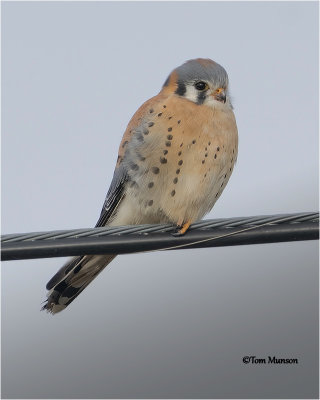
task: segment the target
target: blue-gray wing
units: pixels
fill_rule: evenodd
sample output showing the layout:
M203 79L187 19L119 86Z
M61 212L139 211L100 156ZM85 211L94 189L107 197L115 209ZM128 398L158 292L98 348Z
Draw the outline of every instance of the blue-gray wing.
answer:
M116 168L114 173L113 178L104 203L100 216L99 220L97 222L95 227L102 227L106 225L110 219L110 218L114 216L116 210L119 204L122 200L125 194L125 188L129 178L126 171L125 167L120 164L120 166Z
M120 166L115 169L114 175L103 206L100 217L95 227L102 227L106 225L109 220L114 214L116 209L120 202L123 198L125 194L125 186L128 179L124 166ZM50 290L69 274L74 268L80 265L83 260L88 258L88 256L78 256L80 257L75 257L62 266L58 272L53 276L46 286L47 289ZM49 309L48 305L51 302L48 302L44 307L44 309ZM76 296L72 297L75 298Z

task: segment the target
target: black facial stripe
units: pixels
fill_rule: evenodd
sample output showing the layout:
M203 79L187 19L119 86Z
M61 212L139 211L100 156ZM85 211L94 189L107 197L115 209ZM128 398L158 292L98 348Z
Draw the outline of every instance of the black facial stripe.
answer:
M175 92L177 95L184 96L184 95L186 92L186 88L185 84L181 81L178 81L178 86Z
M199 92L197 98L197 104L202 105L206 98L206 92Z

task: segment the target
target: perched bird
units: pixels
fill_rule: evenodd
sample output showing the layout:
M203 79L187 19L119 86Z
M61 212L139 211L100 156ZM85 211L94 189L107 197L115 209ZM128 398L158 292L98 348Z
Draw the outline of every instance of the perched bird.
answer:
M139 224L171 223L177 225L179 234L184 234L192 223L200 219L210 211L221 194L229 179L236 161L238 149L238 136L236 123L229 95L228 77L224 68L212 60L200 58L188 61L174 70L167 78L159 94L145 102L137 111L130 121L121 142L113 178L96 227ZM109 255L92 255L75 257L64 265L47 284L48 298L43 308L54 314L66 308L92 280L117 256L109 253Z

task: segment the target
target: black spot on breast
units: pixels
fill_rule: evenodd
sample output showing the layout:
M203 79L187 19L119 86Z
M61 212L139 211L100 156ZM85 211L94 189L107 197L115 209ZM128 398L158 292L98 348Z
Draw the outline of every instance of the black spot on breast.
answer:
M149 182L148 184L148 188L152 188L154 186L154 182Z
M146 158L141 155L140 153L136 153L139 160L143 162L143 160L144 162Z
M168 132L171 132L172 131L172 127L169 127L168 130Z
M178 120L177 123L180 124L181 122L181 120Z
M175 185L178 181L178 178L176 178L178 177L174 178L173 182Z
M192 144L195 144L196 142L196 140L194 140L193 139Z
M159 170L160 171L158 167L152 167L151 170L154 174L159 174Z
M172 116L170 116L169 115L168 120L171 120L172 118Z
M208 155L208 153L205 153L205 157L209 156Z
M179 174L180 173L180 169L177 169L176 172L176 174Z
M180 149L183 145L183 144L182 142L180 145Z
M179 151L178 154L178 156L181 156L182 152L183 151Z
M167 139L170 140L174 139L172 138L174 137L170 134L171 135L167 135ZM170 129L169 127L168 131Z
M152 206L153 204L153 200L151 200L148 202L148 206Z
M165 145L168 147L170 147L171 146L171 142L170 141L166 141Z
M208 143L209 147L211 144L210 140Z
M217 158L217 154L215 154L214 157L215 160Z
M205 160L202 160L202 164L206 163L205 162Z
M143 135L140 133L136 135L137 140L141 142L145 141L144 140Z
M181 165L183 164L183 160L179 160L178 165L182 166Z
M166 105L163 105L163 108L166 108Z
M144 135L148 135L149 134L149 130L145 128L143 131Z
M160 157L160 163L164 164L167 163L167 159L164 157Z
M162 115L162 113L160 113L159 112L158 117L161 117Z
M151 113L155 112L154 111L152 108L148 111Z
M163 153L165 156L168 152L168 150L164 150Z
M126 141L122 144L122 148L124 148L128 143L128 141Z
M137 189L138 186L136 182L134 181L132 181L130 185L131 188L136 187Z
M130 163L130 168L135 171L139 170L139 166L138 165L134 163Z
M172 197L176 194L175 190L172 190L171 195Z
M217 151L220 151L220 147L217 147Z
M148 125L150 127L151 127L155 124L153 122L149 122Z
M186 93L186 88L185 84L181 81L178 80L178 86L175 92L177 95L182 96Z

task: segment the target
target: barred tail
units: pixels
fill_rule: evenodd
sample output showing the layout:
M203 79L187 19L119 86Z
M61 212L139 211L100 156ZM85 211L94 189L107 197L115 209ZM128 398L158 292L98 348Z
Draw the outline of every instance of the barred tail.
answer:
M53 314L61 311L67 307L91 282L117 255L94 255L92 256L83 256L75 257L66 263L53 277L48 283L46 287L49 291L47 295L46 304L41 308Z

